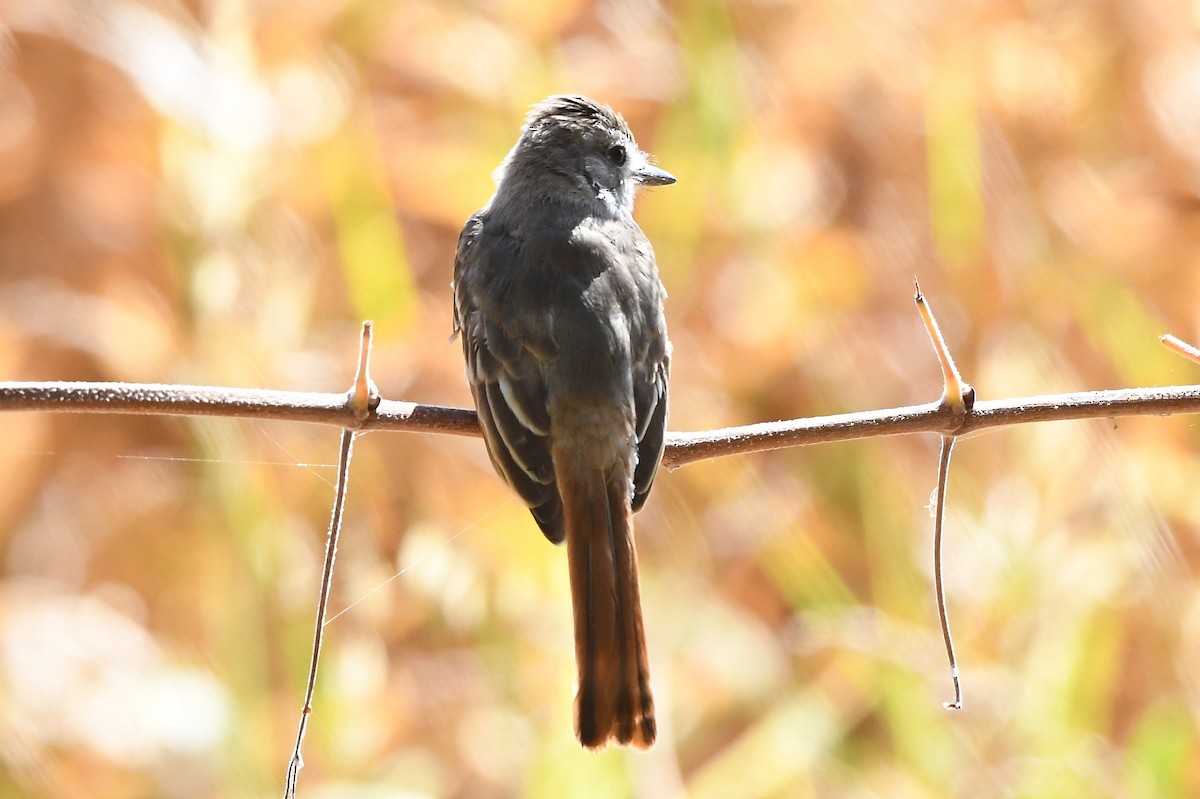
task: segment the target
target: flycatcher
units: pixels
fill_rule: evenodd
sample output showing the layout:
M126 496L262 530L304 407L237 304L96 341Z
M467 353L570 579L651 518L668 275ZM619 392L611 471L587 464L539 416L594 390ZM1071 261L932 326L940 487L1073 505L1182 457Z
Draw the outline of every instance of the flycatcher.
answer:
M670 351L663 309L666 294L657 272L652 246L632 216L637 186L674 184L675 177L651 164L620 115L582 96L553 96L532 108L519 139L495 173L496 191L488 204L469 219L459 238L454 271L454 330L461 335L468 377L489 456L496 470L525 501L546 537L555 544L566 540L573 604L578 680L575 715L576 733L585 748L603 748L610 740L646 749L656 740L656 725L641 613L632 514L643 506L661 461L667 415Z

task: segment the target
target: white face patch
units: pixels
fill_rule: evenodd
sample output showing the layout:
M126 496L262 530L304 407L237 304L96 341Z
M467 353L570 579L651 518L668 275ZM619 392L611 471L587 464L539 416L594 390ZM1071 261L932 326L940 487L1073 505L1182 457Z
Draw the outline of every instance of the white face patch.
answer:
M621 204L615 194L610 190L606 188L599 188L597 192L598 199L603 202L609 214L615 217L619 215L621 210Z

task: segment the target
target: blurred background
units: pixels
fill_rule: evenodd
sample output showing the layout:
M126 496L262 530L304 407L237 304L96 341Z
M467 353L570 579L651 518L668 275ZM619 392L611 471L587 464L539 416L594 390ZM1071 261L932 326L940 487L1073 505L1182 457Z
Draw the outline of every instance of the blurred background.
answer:
M1160 332L1200 341L1200 5L1182 0L752 1L427 0L0 0L0 380L145 381L341 392L350 382L360 320L375 320L374 374L386 398L469 406L448 286L458 229L491 196L491 173L514 141L527 107L550 93L582 92L615 106L679 185L642 194L636 214L658 251L675 349L670 428L687 430L934 401L942 381L910 298L918 275L967 377L984 400L1074 390L1200 382L1200 370L1157 344ZM299 787L304 797L1182 797L1200 794L1200 434L1195 417L1035 425L962 441L951 479L944 562L967 709L943 711L952 691L933 604L929 502L937 468L935 436L878 439L709 461L661 475L638 525L646 621L662 738L650 753L583 753L572 738L573 658L565 552L548 544L491 469L479 439L376 433L358 439L326 643ZM7 797L234 797L279 795L301 707L339 433L291 422L0 413L0 795Z

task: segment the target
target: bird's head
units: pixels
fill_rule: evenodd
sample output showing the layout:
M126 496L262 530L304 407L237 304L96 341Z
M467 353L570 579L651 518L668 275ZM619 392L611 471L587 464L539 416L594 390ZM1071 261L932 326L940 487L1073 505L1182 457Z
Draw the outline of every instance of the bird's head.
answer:
M552 196L562 201L587 206L603 207L614 216L632 214L634 191L641 185L667 185L675 182L674 176L654 165L647 154L639 148L626 122L610 108L578 95L555 95L534 106L527 118L519 140L496 172L498 194L510 187L532 199L537 196Z

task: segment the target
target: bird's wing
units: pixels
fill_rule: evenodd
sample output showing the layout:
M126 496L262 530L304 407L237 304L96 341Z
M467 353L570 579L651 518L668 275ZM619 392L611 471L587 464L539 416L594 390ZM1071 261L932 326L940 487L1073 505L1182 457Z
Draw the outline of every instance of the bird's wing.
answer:
M655 366L652 379L635 385L635 403L638 439L638 459L634 474L633 511L637 512L644 505L654 481L664 451L666 424L669 403L668 382L670 366L670 353L665 352Z
M490 458L497 472L512 486L529 507L547 539L560 544L564 536L561 500L556 486L548 436L550 425L545 386L534 350L513 333L510 327L476 302L477 281L512 272L503 264L481 263L481 259L515 258L512 248L491 245L486 251L479 246L483 220L478 213L468 222L460 236L455 263L455 332L461 335L467 375Z
M629 251L635 254L635 270L641 274L640 312L637 316L646 327L638 338L641 349L634 357L634 407L637 424L637 466L634 470L634 512L642 510L658 472L666 439L668 399L667 380L671 375L671 342L667 340L667 323L661 311L667 296L654 263L654 249L639 227L630 228L631 239Z

